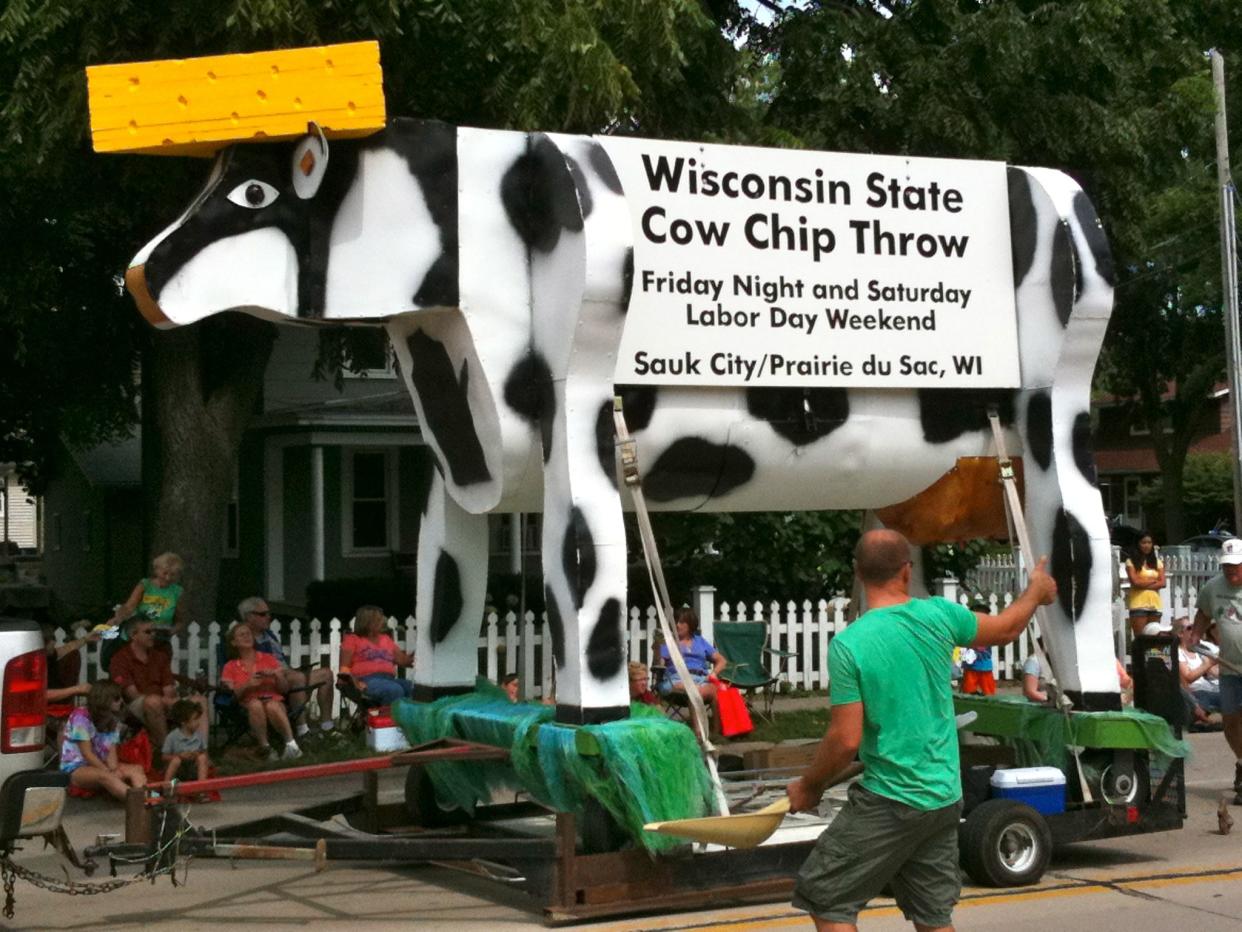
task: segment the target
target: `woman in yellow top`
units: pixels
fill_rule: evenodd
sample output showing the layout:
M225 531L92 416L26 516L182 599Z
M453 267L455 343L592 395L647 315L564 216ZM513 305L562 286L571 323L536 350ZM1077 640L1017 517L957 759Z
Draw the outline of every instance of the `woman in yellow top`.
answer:
M1137 544L1124 565L1131 585L1127 595L1127 605L1133 635L1143 634L1149 624L1159 624L1162 612L1161 590L1165 584L1165 572L1163 563L1158 556L1151 534L1145 531L1140 536Z

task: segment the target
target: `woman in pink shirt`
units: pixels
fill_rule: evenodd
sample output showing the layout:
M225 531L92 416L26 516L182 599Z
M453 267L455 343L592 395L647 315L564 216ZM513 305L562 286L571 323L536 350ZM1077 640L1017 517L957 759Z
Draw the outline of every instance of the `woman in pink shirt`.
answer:
M388 705L398 698L411 698L413 685L409 680L397 677L397 666L411 666L414 659L398 646L386 631L387 619L382 609L375 605L361 606L356 612L352 632L342 640L340 651L340 673L350 677L356 687L365 692L368 697L384 705Z
M269 760L276 760L282 755L269 745L268 724L275 728L285 741L284 759L295 759L303 754L295 741L285 707L283 694L287 689L283 669L273 656L255 650L253 631L244 623L234 624L225 637L230 659L220 673L221 686L232 692L237 702L246 712L251 732L259 746L259 754Z

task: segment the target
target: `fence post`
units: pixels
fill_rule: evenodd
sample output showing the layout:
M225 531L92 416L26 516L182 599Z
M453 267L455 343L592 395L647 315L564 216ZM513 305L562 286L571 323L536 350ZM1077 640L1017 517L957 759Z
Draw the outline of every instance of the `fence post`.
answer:
M958 580L954 577L950 575L933 580L933 594L955 603L958 601Z
M715 619L715 587L707 585L693 587L691 591L693 608L700 621L700 634L708 641L714 643L713 635Z

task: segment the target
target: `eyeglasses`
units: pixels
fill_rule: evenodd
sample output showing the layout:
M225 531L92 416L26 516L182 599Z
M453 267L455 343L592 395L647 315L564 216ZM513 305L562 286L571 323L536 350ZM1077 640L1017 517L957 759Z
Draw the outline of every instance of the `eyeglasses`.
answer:
M248 612L249 615L253 615L261 617L270 617L272 613L270 610L264 610L262 611L254 611Z

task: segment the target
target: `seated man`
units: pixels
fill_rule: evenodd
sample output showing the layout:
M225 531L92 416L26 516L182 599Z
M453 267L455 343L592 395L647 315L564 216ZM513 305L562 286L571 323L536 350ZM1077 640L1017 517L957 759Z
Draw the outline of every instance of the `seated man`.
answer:
M309 689L316 689L321 718L320 727L326 732L334 727L332 716L334 675L330 668L313 666L306 670L292 669L280 643L270 630L272 614L266 601L260 597L249 597L238 604L239 620L253 632L256 651L274 656L281 666L288 689L290 710L298 710L291 716L295 721L296 735L300 737L308 732L306 721L307 697Z
M109 667L109 677L121 687L129 712L147 728L153 748L162 748L168 732L167 718L170 710L178 698L173 680L170 653L156 647L155 627L151 621L144 618L135 618L130 622L129 641L113 655ZM202 696L196 696L191 698L204 710L201 728L206 739L206 703Z

